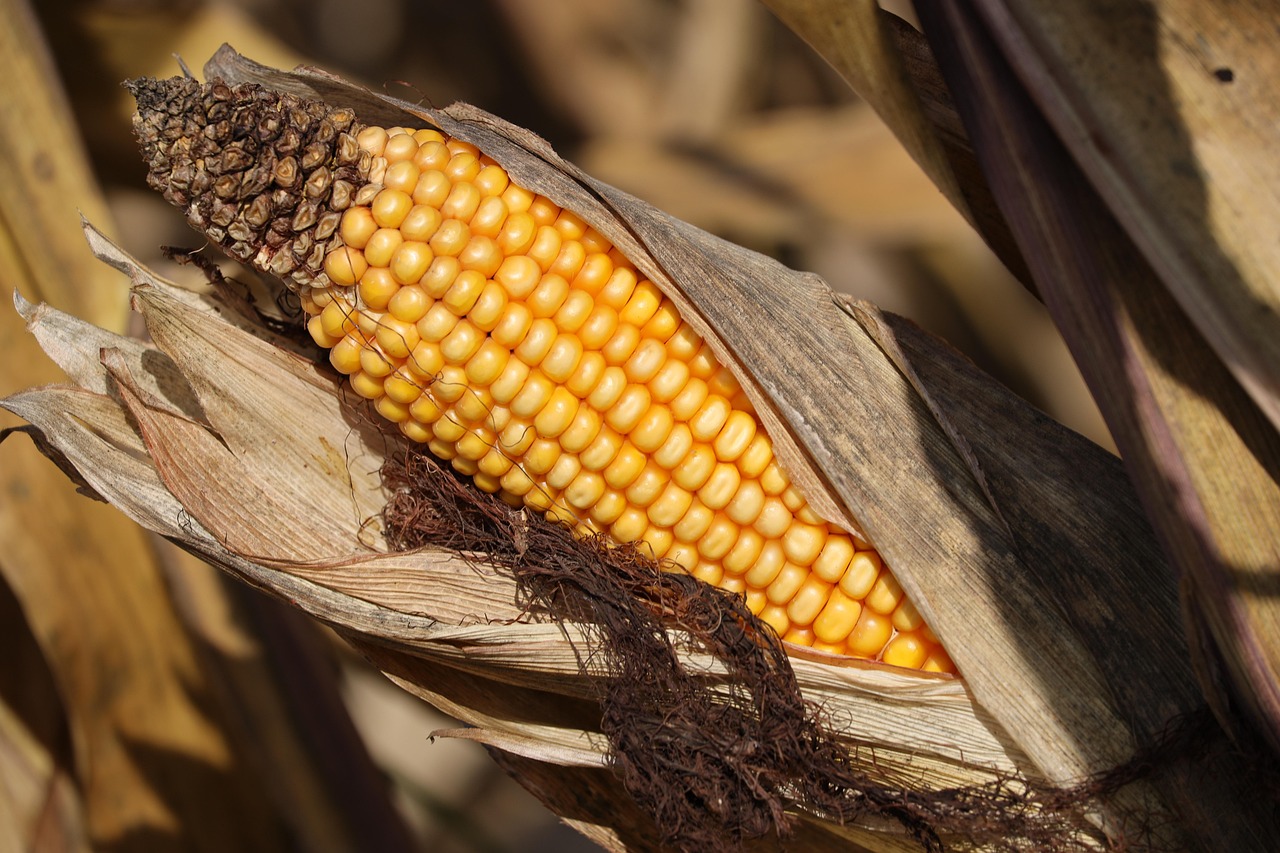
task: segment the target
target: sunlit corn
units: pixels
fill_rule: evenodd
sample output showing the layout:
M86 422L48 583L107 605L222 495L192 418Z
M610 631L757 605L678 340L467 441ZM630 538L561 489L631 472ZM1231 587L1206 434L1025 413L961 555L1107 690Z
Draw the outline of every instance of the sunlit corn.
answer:
M346 208L337 231L344 245L329 250L323 265L332 285L302 294L309 331L353 389L404 432L505 501L639 547L665 565L744 596L749 608L788 642L839 654L932 671L955 669L879 555L815 514L774 459L771 443L736 380L665 296L604 238L574 214L512 183L503 169L472 146L430 130L367 127L356 142L374 158L370 178L383 184L367 203Z

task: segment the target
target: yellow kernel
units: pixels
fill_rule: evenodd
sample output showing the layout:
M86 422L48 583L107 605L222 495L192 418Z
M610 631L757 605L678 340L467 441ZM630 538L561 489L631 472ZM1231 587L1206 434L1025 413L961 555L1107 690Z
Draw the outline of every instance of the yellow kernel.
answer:
M397 246L390 259L390 270L395 279L402 284L416 284L426 272L434 256L427 244L414 241L406 241Z
M419 423L411 418L399 424L399 428L402 433L411 440L420 443L424 444L434 439L434 433L427 427Z
M423 317L429 309L433 302L421 287L414 285L407 285L402 287L398 285L386 301L385 309L396 319L409 323L415 323ZM365 279L370 278L367 273L361 284L361 290L363 295L365 284Z
M744 596L746 605L750 612L758 617L763 610L769 603L764 594L763 590L747 588Z
M669 409L661 405L648 405L648 391L644 386L632 385L627 390L637 389L637 401L643 395L647 409L629 432L629 438L642 452L653 453L663 445L674 427L674 422ZM620 428L614 423L614 429Z
M692 505L693 495L674 483L666 482L662 491L648 508L647 513L650 520L653 524L664 527L674 527L683 517Z
M576 333L582 327L594 306L593 301L589 295L579 290L570 290L563 303L553 316L558 328L563 332L570 333Z
M560 385L554 389L547 403L536 415L534 424L540 435L549 438L559 437L571 424L581 401Z
M441 369L437 378L431 387L433 395L442 402L455 404L463 398L468 389L464 370L458 365L446 364Z
M788 629L786 633L781 639L785 642L795 645L810 647L814 644L814 635L811 628L797 625L793 623ZM790 614L790 608L788 608L788 617Z
M740 532L737 541L729 552L723 558L723 564L726 571L739 575L743 574L755 564L761 555L765 542L759 533L745 526Z
M433 342L440 342L450 333L460 318L442 302L436 302L418 322L416 326L422 340Z
M488 474L482 470L478 470L475 474L471 475L473 483L482 491L487 493L494 494L500 491L501 487L499 478ZM483 458L475 463L477 468L479 468L483 460ZM455 470L457 467L457 460L454 463Z
M685 488L691 491L696 491L702 488L711 476L717 464L713 449L707 444L695 444L684 459L673 471L673 477Z
M360 206L349 208L343 213L340 225L339 234L344 244L350 248L357 249L363 249L368 240L378 228L368 207Z
M607 369L603 356L597 352L584 352L575 371L567 381L567 387L578 396L585 399L597 385Z
M528 251L533 245L537 234L538 227L531 216L526 213L512 211L507 217L497 237L498 246L504 255L521 255Z
M780 637L786 634L790 628L790 622L785 609L777 604L770 603L765 605L758 615L760 619L777 633Z
M580 460L587 469L600 471L606 469L616 458L624 443L623 437L607 427L602 427L598 434L588 447L579 454Z
M429 245L434 253L438 256L458 257L468 245L471 237L468 225L456 219L444 219L429 241Z
M415 325L399 320L392 316L384 316L379 324L375 334L376 339L383 352L394 358L407 358L419 342L419 334Z
M458 257L463 270L472 270L477 271L487 278L493 276L500 266L504 258L494 240L488 237L480 235L472 235Z
M561 247L562 239L554 229L548 226L541 226L537 230L532 244L525 253L530 258L537 263L541 271L547 271L558 255Z
M698 491L698 496L707 506L717 510L726 507L738 491L741 482L741 478L736 466L717 462L706 483ZM762 530L760 532L770 538L766 531Z
M827 538L826 526L811 525L797 522L791 525L783 534L783 546L789 560L799 565L808 567L813 564L824 546Z
M805 572L803 583L790 599L787 605L788 615L794 625L810 625L824 608L834 587L817 577Z
M691 373L696 376L705 380L710 379L721 367L709 344L704 341L697 352L689 361Z
M720 560L732 547L737 540L740 528L724 515L717 514L704 535L696 542L699 553L707 560Z
M736 462L746 478L760 478L773 459L772 445L767 435L757 430L756 434L749 443L746 449Z
M660 446L653 451L653 460L669 470L674 469L687 455L694 445L691 433L686 424L673 424L665 440Z
M494 275L495 281L502 285L512 299L525 299L533 292L541 280L542 272L537 263L530 256L514 255L505 258Z
M756 561L745 573L745 580L749 586L763 590L769 586L779 574L785 564L785 557L778 542L766 540Z
M340 286L352 286L358 281L368 268L368 264L361 250L343 246L328 253L325 258L324 265L324 271L331 281Z
M893 625L898 631L905 632L915 631L924 625L923 619L914 605L910 600L904 597L898 607L894 610L891 620Z
M418 422L424 425L432 425L439 421L444 415L444 410L434 399L430 394L421 394L409 407L411 416ZM432 440L433 436L427 440Z
M710 395L690 420L689 424L695 438L700 441L710 442L717 438L722 429L725 425L732 410L727 400L717 395Z
M611 275L599 292L597 299L599 303L608 305L622 313L636 288L638 282L634 270L627 267L615 267Z
M455 446L458 456L479 462L493 447L493 437L489 435L482 429L474 429L459 439Z
M578 510L589 510L604 494L606 486L604 479L600 474L589 471L580 471L570 484L566 486L562 496L574 508Z
M868 595L873 587L882 569L882 562L878 554L873 551L860 551L855 553L846 572L840 580L839 584L843 592L850 597L860 601Z
M532 320L529 329L524 338L515 348L514 354L532 367L540 364L549 352L556 339L558 333L554 324L550 319L544 318Z
M406 161L411 161L419 147L416 139L412 135L403 133L390 136L383 149L382 155L389 163L394 164Z
M855 551L852 541L847 535L833 535L827 537L819 553L813 562L812 569L817 576L830 583L839 583L854 555Z
M855 626L847 641L851 654L873 659L877 658L892 636L893 629L890 621L887 617L868 608L864 607Z
M408 194L400 190L383 188L374 199L370 209L374 220L382 228L398 228L403 221L414 204L413 198Z
M586 233L587 225L579 216L571 211L562 209L553 224L566 240L578 240Z
M551 440L536 438L523 455L523 467L530 473L536 475L543 475L552 469L562 453L558 444Z
M494 342L492 338L485 338L472 356L467 360L466 369L467 378L479 386L487 386L500 376L507 365L507 360L511 358L511 350Z
M758 517L764 505L765 497L757 481L742 480L736 492L725 508L726 514L737 523L745 527L751 525Z
M620 312L622 321L637 327L644 327L656 313L661 303L662 294L651 281L645 280L638 283L624 307Z
M657 310L642 329L642 335L647 338L651 338L666 343L679 327L682 319L674 303L665 297L663 297Z
M498 198L506 190L509 184L509 178L505 170L497 165L488 165L481 169L473 181L484 196Z
M760 476L761 484L766 493L775 496L783 494L790 487L790 483L775 461L767 466Z
M530 448L537 439L537 435L531 424L525 421L513 419L501 430L495 443L495 447L511 457L523 456Z
M518 302L508 302L503 311L496 326L492 329L490 333L494 340L509 348L513 349L521 343L529 331L533 321L531 314L523 304Z
M471 182L477 177L481 169L477 152L473 149L469 151L457 149L451 145L454 155L444 169L445 175L455 182L463 182L463 185L474 186Z
M488 340L483 331L478 329L466 319L461 319L447 336L440 342L441 350L447 362L458 365L465 364L475 355L484 341Z
M349 335L342 338L329 352L329 359L333 367L341 373L349 375L358 372L360 368L360 355L365 346L363 339L355 335Z
M614 458L604 469L604 476L610 487L619 490L624 490L632 484L646 467L647 461L644 455L631 444L624 442L618 450Z
M362 370L349 375L349 384L353 391L360 396L367 399L375 400L383 396L384 392L381 378L371 376Z
M364 251L366 261L371 267L380 268L389 268L395 252L404 241L402 235L397 229L389 228L381 228L371 236L366 244Z
M611 339L618 326L618 317L617 312L607 306L595 305L579 330L578 334L586 350L599 350Z
M785 505L794 513L807 506L806 501L794 484L782 493L781 497Z
M651 340L644 340L639 344L634 352L624 365L624 369L631 381L641 383L649 383L658 373L666 361L666 349L661 343Z
M626 389L627 385L625 374L619 367L609 366L603 371L599 380L587 398L588 402L598 411L607 412L617 403Z
M548 486L560 491L569 486L581 471L581 465L578 459L572 454L562 452L551 469L547 473L545 478Z
M496 327L508 301L505 290L499 285L491 281L486 281L475 301L469 310L469 318L477 327L491 332Z
M375 157L382 156L388 137L386 129L374 126L368 126L357 134L356 140L359 147L363 150L368 151Z
M331 349L341 338L341 336L332 336L325 332L323 326L320 316L313 316L307 322L307 329L314 342L323 349Z
M632 483L625 490L625 495L631 504L638 507L647 507L655 501L663 491L669 481L669 476L666 471L655 465L648 463Z
M952 673L956 672L956 666L942 647L937 645L931 645L924 661L919 668L923 671L929 672Z
M768 539L779 539L794 522L794 516L777 497L767 497L759 516L753 524L754 528Z
M585 258L577 274L572 280L572 287L595 297L613 275L614 265L607 255L598 253L589 253Z
M690 377L684 388L669 403L678 421L689 421L701 408L707 398L708 390L705 382L695 377Z
M770 602L785 606L793 599L810 574L806 568L784 561L783 567L775 578L765 590Z
M601 526L608 526L618 519L627 508L626 498L619 492L606 488L602 494L588 510L592 521Z
M468 222L469 228L473 234L497 239L508 214L506 206L498 197L483 197L475 213Z
M444 365L444 359L437 342L420 341L408 357L406 366L417 376L430 380L438 374Z
M585 261L586 253L580 241L567 239L562 243L560 251L547 272L558 275L571 282L577 276Z
M368 346L361 351L360 360L362 371L374 377L383 378L392 373L396 366L378 346Z
M534 316L538 318L548 318L553 317L567 298L569 290L569 284L563 277L554 273L548 273L542 276L536 287L529 296L527 304Z
M574 335L558 334L540 365L541 370L550 378L557 383L565 383L573 375L583 354L582 342Z
M606 253L612 249L612 243L606 238L593 228L589 227L580 239L581 242L588 252L593 252Z
M687 322L682 322L676 331L666 342L670 357L687 363L691 361L702 346L702 339Z
M672 359L666 359L657 373L648 382L654 400L665 403L671 401L679 392L683 390L689 379L689 371L685 363Z
M540 226L550 226L556 221L562 209L548 198L539 194L531 200L527 209L529 213L533 216Z
M411 194L411 201L439 210L449 195L452 185L448 178L438 169L423 170Z
M384 390L388 398L400 404L408 406L418 399L422 391L421 385L407 368L402 366L396 370L384 380Z
M647 388L641 385L632 384L627 386L614 404L603 412L607 423L614 429L621 433L628 433L635 429L650 408L650 398Z
M355 312L351 305L343 300L332 300L322 311L319 317L321 328L328 337L335 338L342 338L356 328Z
M549 401L556 386L539 371L531 371L523 386L508 405L514 415L521 418L533 418Z
M640 539L648 528L647 517L643 510L632 507L628 507L621 513L619 517L610 527L610 532L614 538L623 543L634 542Z
M578 453L587 449L592 443L600 432L603 422L601 416L588 405L579 405L572 422L560 436L562 447L568 452Z
M428 295L434 299L439 299L447 292L461 271L461 265L455 257L441 256L436 256L433 260L419 284Z
M391 165L385 171L382 182L385 188L402 192L407 195L412 194L420 174L420 169L410 160L397 162Z
M852 632L861 614L862 607L859 602L847 596L838 588L833 588L830 593L824 608L814 621L813 628L816 636L824 642L834 644L843 643Z
M696 543L707 531L715 519L716 513L694 498L690 507L681 518L673 527L673 532L679 541L689 543Z
M881 659L883 663L895 666L917 669L924 663L929 651L928 646L919 635L911 633L900 633L885 646Z
M668 548L663 560L672 564L675 569L683 571L713 585L718 585L723 577L723 573L716 564L700 560L695 547L686 543L676 541Z
M886 570L881 572L876 582L864 600L864 604L876 612L887 616L892 614L903 600L903 592L900 586L890 571Z
M755 418L745 412L731 410L712 444L719 459L725 462L734 462L740 458L755 437L757 426ZM703 416L701 412L694 420ZM722 399L712 396L711 400Z
M729 368L725 367L721 367L707 380L710 392L719 395L732 400L741 390L738 381Z
M603 348L602 353L608 363L618 365L625 363L631 356L640 342L639 331L635 326L624 325L620 323L613 336Z
M412 161L422 170L440 170L447 164L451 156L442 141L419 140L419 147Z

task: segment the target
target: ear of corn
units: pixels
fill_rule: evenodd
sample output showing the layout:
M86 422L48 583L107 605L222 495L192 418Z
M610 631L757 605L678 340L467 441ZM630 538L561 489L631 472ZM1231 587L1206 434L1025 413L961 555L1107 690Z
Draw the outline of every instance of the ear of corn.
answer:
M952 673L954 666L877 553L814 513L774 458L772 445L736 379L654 285L604 237L572 212L513 183L503 168L471 145L431 129L361 127L349 112L259 89L178 80L135 82L139 103L138 132L151 169L150 180L199 228L235 256L288 280L299 292L309 332L353 390L404 434L510 505L534 509L582 531L637 545L664 565L745 597L748 607L790 643L909 668Z

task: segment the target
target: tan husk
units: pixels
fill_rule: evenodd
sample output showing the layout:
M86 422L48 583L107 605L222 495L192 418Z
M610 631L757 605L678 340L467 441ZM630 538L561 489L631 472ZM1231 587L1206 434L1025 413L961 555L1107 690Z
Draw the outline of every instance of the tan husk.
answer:
M1179 629L1175 587L1115 459L1034 411L941 344L869 305L840 303L820 280L714 239L574 170L535 136L463 104L439 112L384 98L313 71L283 73L256 66L224 47L205 71L234 83L247 80L353 107L363 121L430 123L487 151L521 183L585 217L675 300L749 392L789 470L818 509L874 542L959 665L965 680L915 674L793 650L791 664L805 697L823 703L826 720L846 745L866 751L880 778L903 780L920 791L1010 778L1067 785L1121 763L1200 703ZM582 733L582 701L594 695L579 655L589 637L520 608L511 578L440 550L386 556L376 518L385 496L374 475L398 440L375 432L346 406L331 377L296 356L263 343L138 268L100 236L90 234L96 252L135 277L135 299L156 341L155 348L95 333L76 346L75 319L48 309L23 308L33 330L84 389L44 388L10 398L4 404L36 425L96 492L138 521L328 622L361 645L405 686L478 728L472 737L541 762L588 768L600 765L601 743ZM1157 846L1193 847L1216 828L1177 824L1180 798L1218 796L1220 778L1159 768L1096 804L1088 819L1118 837L1130 829ZM891 825L858 841L883 850L913 843ZM604 806L572 818L628 832ZM1218 767L1244 779L1217 741L1206 745ZM717 661L696 657L685 661L692 671L716 672ZM1256 837L1274 837L1275 826L1257 826Z

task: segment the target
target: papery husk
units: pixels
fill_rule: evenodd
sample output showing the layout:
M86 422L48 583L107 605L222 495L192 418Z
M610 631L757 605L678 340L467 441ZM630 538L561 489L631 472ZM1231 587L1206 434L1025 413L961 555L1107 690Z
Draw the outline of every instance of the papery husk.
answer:
M364 122L431 124L490 153L519 182L582 216L621 249L672 299L742 382L774 439L776 451L815 508L875 544L963 671L964 680L913 673L792 649L791 663L804 696L819 702L836 735L888 777L922 790L983 785L1001 779L1067 785L1122 764L1202 705L1178 627L1177 590L1115 458L1035 412L933 338L869 305L838 301L820 280L724 243L580 173L531 134L464 104L432 111L373 94L312 70L284 73L257 66L224 47L205 71L234 83L248 80L354 108ZM609 846L649 846L642 816L618 814L609 796L583 802L552 780L600 770L607 748L590 730L594 676L580 662L590 634L522 612L511 577L444 550L379 555L376 483L334 463L363 464L392 452L398 440L374 434L342 405L333 379L315 367L224 325L95 237L95 251L134 273L136 302L156 338L156 348L119 341L101 361L111 380L88 390L52 388L10 397L4 404L32 422L92 489L149 527L338 628L406 687L475 727L471 737L506 751L529 776L540 767L544 799ZM1213 773L1194 772L1177 754L1092 804L1075 840L1101 842L1095 826L1116 838L1171 849L1210 848L1207 839L1235 838L1239 849L1260 849L1277 836L1274 821L1234 827L1230 803L1249 776L1218 739L1201 745ZM898 826L822 826L835 842L888 850L914 847ZM47 341L75 338L52 331L77 322L55 311L27 308L28 323ZM102 339L75 354L60 345L50 355L92 369ZM148 365L168 360L185 381L148 380ZM305 417L277 408L284 399L313 402ZM1211 809L1179 822L1187 800L1221 806ZM690 671L715 673L718 662L694 656Z

